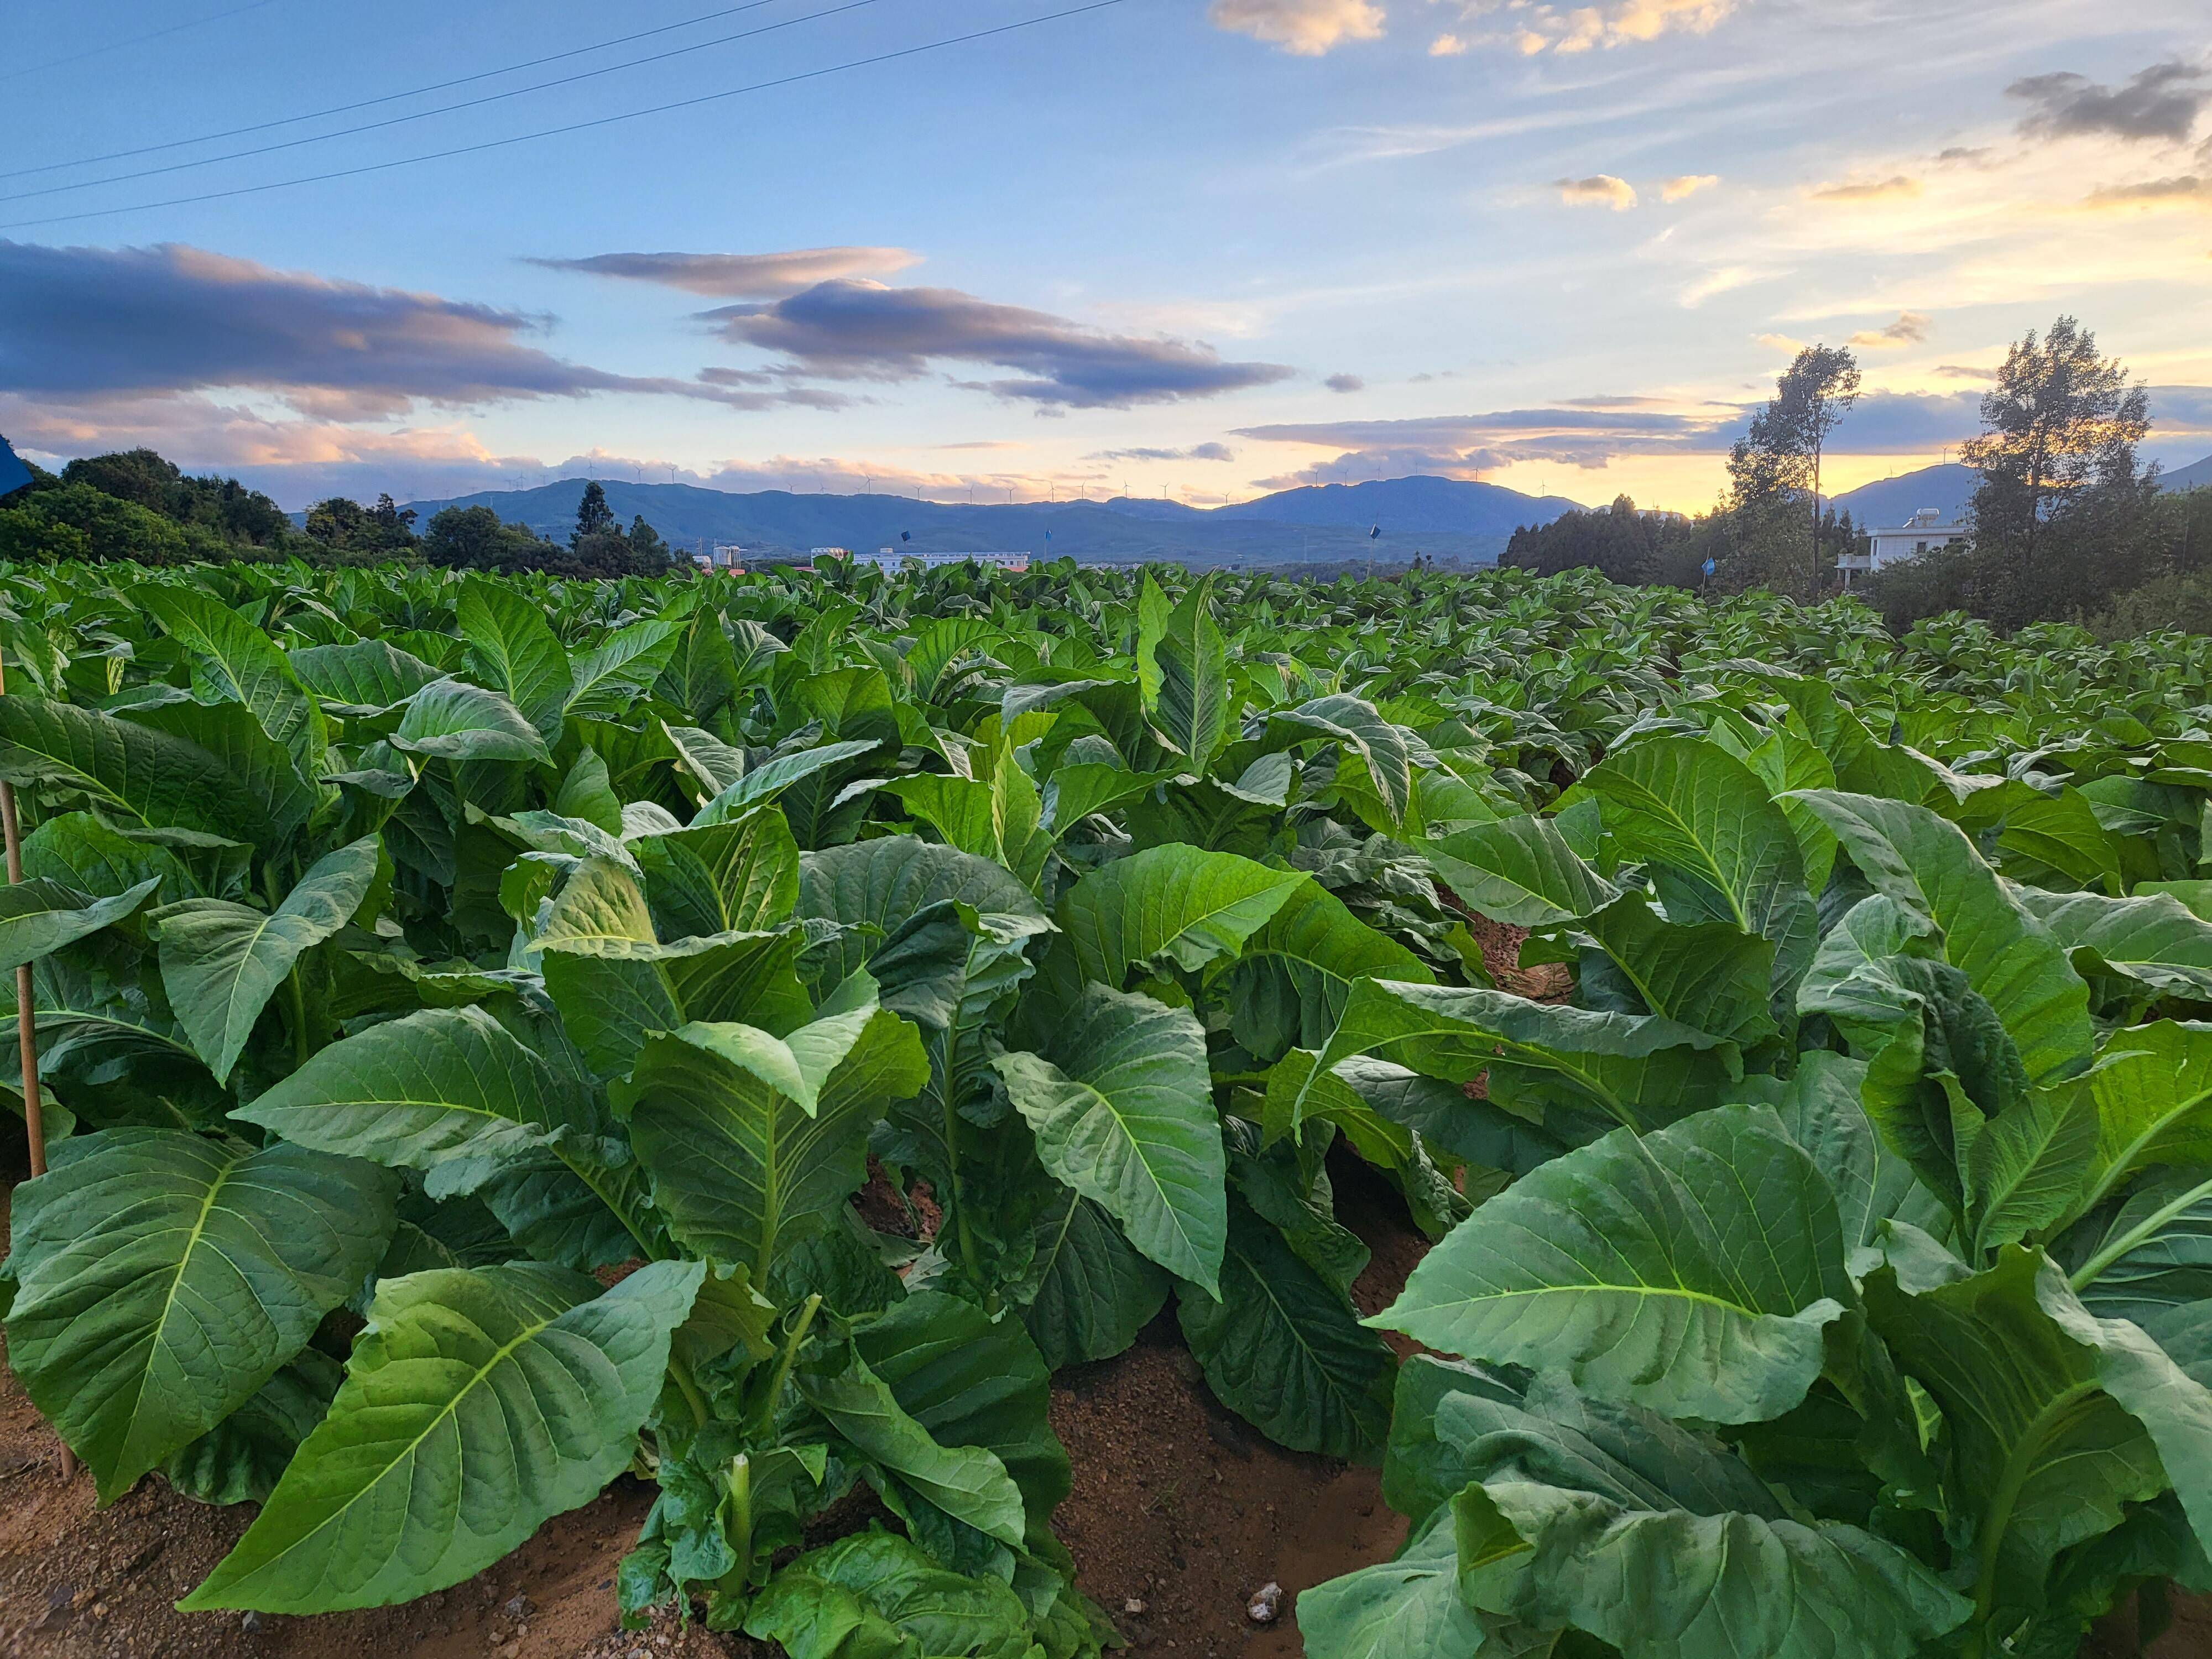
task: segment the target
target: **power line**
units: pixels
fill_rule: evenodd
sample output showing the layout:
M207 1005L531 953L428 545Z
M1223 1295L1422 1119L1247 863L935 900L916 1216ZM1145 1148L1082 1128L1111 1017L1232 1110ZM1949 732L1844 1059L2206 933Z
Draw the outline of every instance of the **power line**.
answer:
M677 22L498 68L395 93L289 117L149 145L0 173L0 180L120 160L244 136L430 94L612 48L760 9L775 0L749 0L749 3L737 5ZM257 0L257 6L270 3L272 0Z
M99 179L45 186L0 197L0 204L204 167L383 130L566 86L766 34L878 3L879 0L845 0L845 3L682 47L447 105L323 133Z
M1126 0L1090 0L1089 3L916 46L691 98L520 135L429 153L311 175L158 201L0 224L0 229L12 230L235 198L313 183L331 181L493 150L697 106L914 57L1016 32L1118 6Z
M88 49L70 55L0 75L0 83L30 75L40 74L110 52L159 40L189 29L210 24L266 7L276 0L252 0L252 3L235 7L231 9Z

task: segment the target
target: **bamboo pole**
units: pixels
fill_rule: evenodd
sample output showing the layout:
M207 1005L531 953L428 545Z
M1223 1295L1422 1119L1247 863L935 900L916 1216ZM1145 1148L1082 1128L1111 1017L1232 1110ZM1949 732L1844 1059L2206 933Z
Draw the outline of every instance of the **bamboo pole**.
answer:
M18 1008L19 1059L30 1173L34 1179L46 1174L46 1169L36 1030L33 969L27 962L16 969L16 998ZM4 835L5 868L9 886L22 881L20 822L16 798L12 784L0 781L0 835ZM62 1479L69 1480L76 1474L76 1458L65 1442L60 1444ZM0 696L5 693L4 661L0 661Z

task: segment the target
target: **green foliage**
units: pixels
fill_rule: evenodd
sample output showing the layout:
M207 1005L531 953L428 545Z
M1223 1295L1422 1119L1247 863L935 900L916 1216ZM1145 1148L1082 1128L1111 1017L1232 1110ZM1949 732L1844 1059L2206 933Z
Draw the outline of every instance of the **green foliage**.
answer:
M0 773L21 794L27 879L0 900L0 968L27 964L56 1140L52 1171L18 1189L4 1287L11 1363L110 1499L143 1477L262 1512L186 1606L302 1613L406 1600L462 1581L629 1468L658 1491L617 1592L626 1620L667 1602L794 1653L1090 1657L1110 1637L1051 1529L1072 1475L1047 1414L1053 1368L1113 1358L1166 1310L1218 1401L1286 1447L1381 1464L1412 1540L1401 1557L1306 1594L1300 1622L1315 1659L1423 1652L2058 1653L2140 1580L2212 1578L2212 1030L2211 648L1929 625L1899 642L1863 608L1620 589L1585 572L1308 586L1174 573L775 571L699 584L501 574L497 523L426 526L462 568L15 566L0 573ZM1367 1248L1337 1212L1350 1161L1437 1243L1394 1305L1363 1321ZM886 1526L840 1539L822 1526L864 1484ZM1499 923L1524 930L1518 974L1482 953ZM134 465L100 476L157 494L167 475ZM370 530L325 502L331 544ZM1378 1328L1429 1351L1402 1365Z

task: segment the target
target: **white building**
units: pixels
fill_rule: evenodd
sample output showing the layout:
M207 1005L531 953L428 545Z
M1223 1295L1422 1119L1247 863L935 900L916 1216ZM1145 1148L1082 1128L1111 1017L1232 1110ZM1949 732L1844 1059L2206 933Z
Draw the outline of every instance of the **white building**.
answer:
M1874 572L1966 539L1971 533L1965 526L1954 522L1947 523L1940 508L1923 508L1915 513L1909 523L1899 527L1869 529L1868 550L1842 556L1838 566L1846 572Z

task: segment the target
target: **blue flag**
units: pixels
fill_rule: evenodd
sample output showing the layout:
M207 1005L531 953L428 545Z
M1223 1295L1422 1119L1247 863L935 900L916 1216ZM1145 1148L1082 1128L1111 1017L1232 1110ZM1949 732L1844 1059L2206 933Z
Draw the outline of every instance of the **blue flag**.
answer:
M0 498L33 482L33 475L27 466L18 459L3 437L0 437Z
M1709 577L1715 574L1717 567L1714 560L1709 557L1703 563L1702 569L1705 575Z

